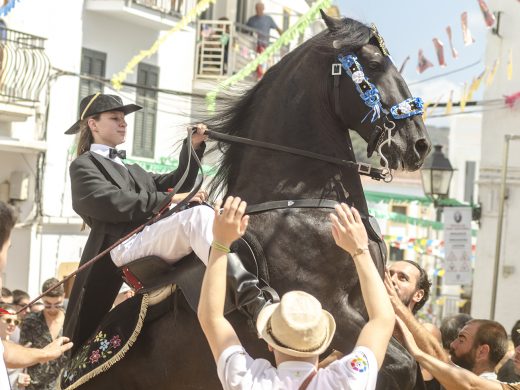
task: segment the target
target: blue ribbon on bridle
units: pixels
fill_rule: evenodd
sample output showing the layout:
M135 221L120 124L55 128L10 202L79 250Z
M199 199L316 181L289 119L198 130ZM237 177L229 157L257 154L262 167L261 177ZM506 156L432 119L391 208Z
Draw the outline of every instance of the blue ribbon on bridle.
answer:
M380 93L376 86L370 82L363 71L363 68L354 54L349 54L345 56L338 55L338 59L342 67L347 73L354 83L361 99L371 109L362 120L363 123L372 113L371 122L373 123L381 117L381 113L388 114L387 110L382 107ZM424 105L423 100L419 97L411 97L395 105L390 108L390 115L395 119L405 119L413 116L422 114Z

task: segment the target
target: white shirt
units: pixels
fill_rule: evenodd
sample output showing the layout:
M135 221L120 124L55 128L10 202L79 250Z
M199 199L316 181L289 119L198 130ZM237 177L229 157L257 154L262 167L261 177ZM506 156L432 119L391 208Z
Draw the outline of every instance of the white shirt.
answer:
M266 359L254 359L249 356L242 346L236 345L225 349L218 360L217 369L219 378L225 390L272 390L297 390L310 373L315 369L313 364L307 362L295 361L283 362L276 369ZM332 363L324 369L319 369L307 388L309 390L326 390L330 389L347 390L375 390L378 369L374 354L367 347L356 347L352 353Z
M497 378L497 374L494 372L484 372L478 376L481 377L481 378L489 380L495 381L499 380Z
M126 167L121 159L117 155L115 158L111 159L109 156L109 150L112 148L108 146L103 144L91 144L90 151L98 154L122 166Z
M3 341L0 340L0 389L5 390L11 389L11 387L9 381L7 370L4 359L4 348Z

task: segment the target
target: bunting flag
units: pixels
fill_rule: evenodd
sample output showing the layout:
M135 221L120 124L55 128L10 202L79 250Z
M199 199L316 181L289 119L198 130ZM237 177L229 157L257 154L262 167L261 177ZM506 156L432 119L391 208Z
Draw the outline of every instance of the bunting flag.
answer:
M206 96L207 108L210 112L215 110L216 106L216 97L220 91L238 83L255 71L259 65L264 63L283 47L289 44L296 38L305 32L306 28L318 17L321 8L326 9L331 6L332 0L316 0L306 13L299 18L294 25L290 27L272 44L266 48L264 52L259 55L237 73L225 80L214 90L207 93Z
M193 21L203 12L210 7L211 4L215 4L217 0L200 0L175 26L164 34L158 39L153 44L148 50L143 50L132 58L122 71L114 75L111 80L112 86L117 90L121 89L122 84L130 73L133 73L134 68L143 60L150 57L156 53L161 45L175 33L180 31L189 25Z
M446 32L448 36L449 43L452 55L452 58L456 59L458 57L458 53L456 49L454 48L452 38L452 33L451 26L447 26L446 28Z
M461 15L461 24L463 35L463 41L466 47L474 43L475 41L468 27L468 16L467 12L463 12Z
M433 67L434 66L432 62L430 61L425 57L422 49L419 49L418 56L418 60L417 71L420 75L421 74L429 68Z
M439 66L444 67L448 66L447 65L445 61L444 50L444 46L442 42L437 38L433 38L433 42L435 49L439 65Z
M484 70L481 74L474 78L471 83L467 93L466 100L470 102L473 98L473 94L480 88L481 83L485 76L486 72L486 70Z
M517 92L517 93L505 97L505 102L508 107L513 108L516 103L516 102L520 100L520 92Z
M14 7L16 2L20 0L4 0L2 2L3 4L4 5L0 6L0 16L6 16Z
M467 83L464 83L461 96L460 104L460 108L461 112L464 112L466 106L467 98Z
M427 118L429 113L429 107L431 104L431 102L424 102L423 107L423 112L422 117L423 121L426 121Z
M490 71L489 72L486 83L487 86L491 86L492 85L498 69L500 63L500 59L498 57L494 62L494 63Z
M494 15L489 9L489 8L486 3L485 0L478 0L479 5L483 15L486 26L489 28L493 27L496 21L496 19Z
M508 56L507 73L507 78L509 81L512 80L513 76L513 52L511 48L510 47Z
M454 92L455 91L451 90L449 96L448 101L446 105L445 114L448 115L452 112L453 102L453 96Z

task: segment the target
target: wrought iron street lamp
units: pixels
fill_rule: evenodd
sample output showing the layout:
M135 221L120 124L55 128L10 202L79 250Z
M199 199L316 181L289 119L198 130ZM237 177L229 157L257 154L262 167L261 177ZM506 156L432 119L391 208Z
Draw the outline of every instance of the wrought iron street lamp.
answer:
M454 171L453 167L447 157L442 153L442 145L435 145L433 153L429 155L422 166L421 173L422 184L425 195L433 200L435 207L437 207L439 199L448 197L450 184Z

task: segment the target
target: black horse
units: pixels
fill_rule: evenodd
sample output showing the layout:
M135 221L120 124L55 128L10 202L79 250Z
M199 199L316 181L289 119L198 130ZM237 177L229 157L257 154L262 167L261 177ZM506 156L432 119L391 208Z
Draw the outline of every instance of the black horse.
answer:
M431 148L421 116L412 116L402 120L395 120L395 129L389 131L393 142L384 144L389 133L381 130L394 126L383 114L379 117L366 116L369 110L360 97L350 76L331 76L331 65L338 62L338 55L355 54L369 81L379 89L382 107L385 111L411 96L405 82L385 52L384 44L373 29L352 19L332 19L323 14L328 29L295 49L269 70L260 82L227 110L208 121L208 127L214 131L309 151L346 160L354 160L348 129L356 130L368 143L370 152L383 144L382 152L391 168L418 169ZM263 249L267 262L271 286L281 294L294 289L304 290L316 296L337 320L337 333L331 347L347 353L352 349L360 330L366 321L366 314L354 265L350 257L333 243L327 208L287 208L267 211L251 215L249 229ZM173 308L166 314L145 324L136 342L121 361L79 388L84 389L219 389L220 385L209 349L193 312L181 294L175 294ZM368 211L359 175L356 169L302 156L242 145L219 143L223 158L213 185L225 189L224 193L239 196L250 204L281 200L324 199L347 202L354 205L366 218ZM416 378L416 363L395 340L390 344L378 382L379 389L421 389L422 381ZM271 358L266 346L256 335L240 313L234 312L229 316L247 350L255 357ZM378 234L371 234L370 253L382 273L387 251Z

